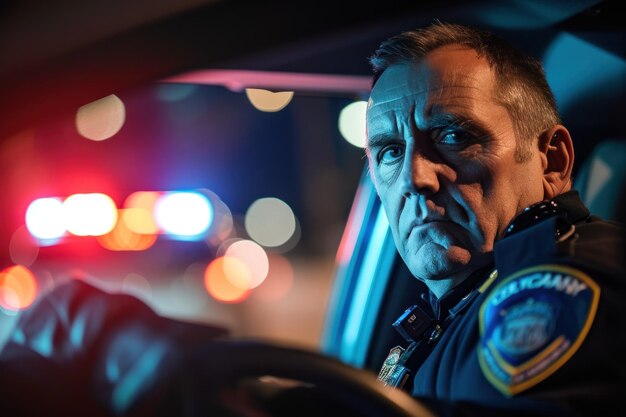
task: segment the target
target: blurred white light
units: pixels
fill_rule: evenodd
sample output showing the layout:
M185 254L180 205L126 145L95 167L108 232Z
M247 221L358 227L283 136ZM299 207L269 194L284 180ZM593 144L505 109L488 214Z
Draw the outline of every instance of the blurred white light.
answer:
M57 239L64 235L66 231L65 225L63 219L63 201L59 198L52 197L37 199L30 203L26 211L25 220L27 228L31 235L39 239Z
M224 261L224 272L226 277L231 284L239 288L246 289L251 289L257 287L266 279L269 269L269 262L268 257L263 248L253 241L247 240L240 240L231 244L225 252Z
M262 89L246 88L245 92L247 97L253 106L260 111L269 112L275 112L279 111L288 105L292 99L294 91L274 92Z
M214 215L212 206L206 196L193 192L173 192L167 193L160 197L155 206L155 218L158 225L165 233L176 236L183 237L191 237L200 236L207 231L213 220Z
M98 236L105 235L116 226L118 214L117 208L113 200L109 196L99 193L92 193L90 194L74 194L65 199L63 203L63 216L66 227L69 232L78 236Z
M366 115L367 101L356 101L343 108L339 116L339 129L344 139L353 145L362 148L366 147Z
M256 200L248 209L245 216L245 227L247 232L250 237L260 244L267 247L277 247L287 242L295 232L296 228L296 221L294 213L288 205L280 199L270 197Z
M78 132L84 137L91 140L98 141L106 140L116 134L121 128L125 121L125 107L122 101L115 95L111 95L92 102L79 108L76 115L76 127Z
M216 252L216 257L221 257L225 256L226 252L230 246L236 242L243 240L245 240L241 238L237 238L236 237L228 239L227 239L222 242L219 246Z

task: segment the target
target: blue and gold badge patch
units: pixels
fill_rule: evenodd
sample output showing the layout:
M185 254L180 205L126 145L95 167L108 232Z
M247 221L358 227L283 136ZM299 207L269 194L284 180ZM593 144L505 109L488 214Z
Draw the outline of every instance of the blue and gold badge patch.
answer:
M480 309L479 320L481 341L478 347L478 360L483 373L492 385L505 395L510 396L532 387L556 371L575 353L587 334L595 316L601 288L587 275L577 269L556 265L542 265L520 271L499 283L489 294Z

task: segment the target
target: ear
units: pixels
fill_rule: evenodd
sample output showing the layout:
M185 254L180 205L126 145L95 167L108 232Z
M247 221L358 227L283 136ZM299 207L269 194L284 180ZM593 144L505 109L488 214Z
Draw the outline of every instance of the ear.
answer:
M551 199L560 194L571 189L571 183L570 179L573 167L574 159L574 153L572 139L567 129L561 125L556 125L551 128L543 132L539 138L539 147L542 157L544 199Z

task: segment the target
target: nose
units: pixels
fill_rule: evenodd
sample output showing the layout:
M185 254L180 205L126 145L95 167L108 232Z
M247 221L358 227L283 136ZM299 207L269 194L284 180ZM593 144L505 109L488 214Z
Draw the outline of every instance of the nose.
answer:
M430 195L438 192L440 188L440 183L438 175L438 163L430 159L426 156L421 154L413 154L408 158L405 159L402 169L402 188L404 197L408 197L414 194Z

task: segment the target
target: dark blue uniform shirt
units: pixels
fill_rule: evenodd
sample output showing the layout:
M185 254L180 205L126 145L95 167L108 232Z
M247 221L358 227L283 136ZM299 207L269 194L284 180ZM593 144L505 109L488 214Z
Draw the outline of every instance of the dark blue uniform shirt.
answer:
M495 264L477 272L465 282L439 299L430 296L431 313L444 328L439 339L409 361L414 371L412 394L433 406L442 415L527 415L622 416L626 410L624 322L626 300L624 268L624 230L622 226L590 216L575 190L556 197L552 204L559 207L557 215L515 226L520 229L497 242L494 252Z

